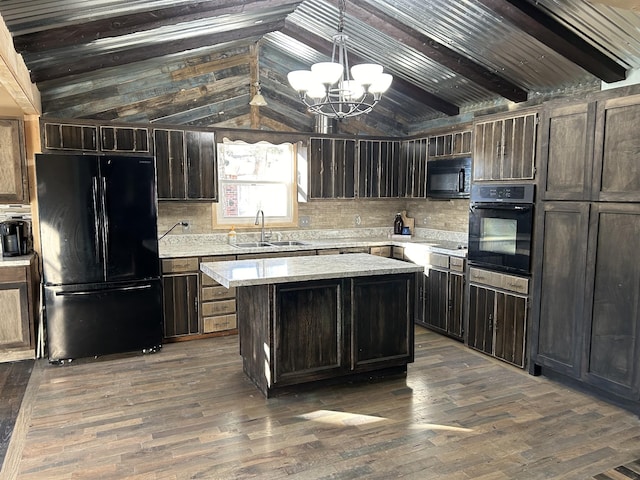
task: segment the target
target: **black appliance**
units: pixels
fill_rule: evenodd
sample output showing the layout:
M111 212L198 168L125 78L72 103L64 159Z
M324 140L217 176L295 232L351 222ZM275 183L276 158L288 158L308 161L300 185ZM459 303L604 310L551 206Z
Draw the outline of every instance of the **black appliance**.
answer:
M470 265L502 271L526 275L530 273L530 264L532 240L534 200L534 184L519 184L517 185L476 185L472 186L469 222L468 261Z
M436 198L469 198L470 194L471 168L472 161L470 157L461 157L449 159L440 159L427 162L427 197Z
M36 156L36 169L40 235L42 251L48 355L50 362L138 350L156 350L162 343L162 293L157 236L157 202L154 159L150 157L45 154Z
M0 223L0 239L2 243L2 257L8 257L19 256L28 254L31 250L31 243L30 226L29 222L22 220L7 220Z

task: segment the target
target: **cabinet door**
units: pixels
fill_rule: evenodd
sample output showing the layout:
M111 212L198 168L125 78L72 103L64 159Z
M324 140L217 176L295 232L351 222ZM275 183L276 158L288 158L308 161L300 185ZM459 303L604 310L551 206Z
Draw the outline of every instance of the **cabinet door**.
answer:
M468 345L471 347L489 354L493 354L493 329L495 305L495 290L480 287L475 285L471 285L470 290L468 338Z
M594 165L594 181L593 190L596 200L603 201L636 202L640 201L640 170L638 166L640 162L640 137L637 126L640 121L640 95L625 97L598 102L597 111Z
M474 128L474 147L473 180L497 180L501 179L500 168L501 168L500 161L502 157L503 143L503 121L495 121L476 124Z
M425 324L430 327L443 333L447 333L447 319L449 308L448 272L433 269L429 269L425 281Z
M344 328L343 313L341 308L343 291L342 283L339 279L326 281L306 282L298 284L275 285L275 306L276 318L271 349L275 357L271 366L273 373L273 384L278 385L311 381L329 376L343 369L346 361L344 349Z
M563 374L578 378L581 374L582 337L585 324L585 313L584 308L586 277L587 245L590 203L558 202L547 202L538 210L535 255L540 261L534 263L533 277L536 281L533 294L531 336L531 357L534 364L545 366Z
M464 283L464 274L449 273L448 290L448 305L447 328L447 333L453 337L462 340L464 335L463 325Z
M527 298L508 294L503 292L496 292L496 305L494 327L495 344L494 345L494 355L498 358L520 367L524 367L525 355L524 349L525 345L526 317L527 307Z
M355 141L346 139L312 138L310 142L309 169L309 192L311 198L355 198Z
M102 151L107 152L142 152L147 153L150 151L149 144L149 130L145 128L122 127L100 126L100 146Z
M592 164L595 128L595 103L574 105L552 108L543 115L541 122L541 154L540 163L542 167L541 176L541 195L544 200L589 200L591 195L592 177Z
M165 338L170 338L199 333L198 306L198 274L191 274L189 275L167 275L163 276L164 332Z
M44 148L48 150L64 150L77 151L98 152L98 127L95 125L78 125L44 122L43 131L44 136L43 141Z
M22 120L16 119L0 119L0 203L28 203L28 192L24 148L24 137Z
M154 132L154 144L156 161L157 177L157 188L158 199L186 199L185 182L184 132L176 130L164 130L156 129Z
M30 333L29 309L28 300L28 287L26 281L14 283L0 283L0 320L0 350L7 348L12 348L29 347L31 342ZM1 272L3 277L12 273L10 272ZM12 268L6 268L5 270L17 270ZM25 268L18 268L22 272ZM24 276L24 272L20 275Z
M186 131L184 134L186 165L186 196L188 199L217 201L217 170L215 137L213 132L208 132Z
M383 363L389 366L404 364L408 361L413 361L413 327L414 275L391 275L387 276L354 278L352 282L351 355L351 370L366 370Z
M398 196L409 198L426 198L426 173L428 145L428 138L408 140L401 143L400 148L398 171Z
M590 227L587 278L593 278L593 282L588 282L587 304L591 306L591 326L587 329L586 372L588 382L627 398L640 399L640 270L636 261L640 247L640 204L594 204Z

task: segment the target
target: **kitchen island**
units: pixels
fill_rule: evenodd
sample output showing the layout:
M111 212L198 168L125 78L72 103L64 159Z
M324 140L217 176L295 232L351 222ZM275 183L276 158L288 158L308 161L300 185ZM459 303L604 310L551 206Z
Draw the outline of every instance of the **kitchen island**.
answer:
M365 254L288 257L201 263L201 271L227 288L236 288L239 339L244 371L265 396L310 383L405 374L407 364L413 361L413 310L416 272L423 272L423 267L402 261Z

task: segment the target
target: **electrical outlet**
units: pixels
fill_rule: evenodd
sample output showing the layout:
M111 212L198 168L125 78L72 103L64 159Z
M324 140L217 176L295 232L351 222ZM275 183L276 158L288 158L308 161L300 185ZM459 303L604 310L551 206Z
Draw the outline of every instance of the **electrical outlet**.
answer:
M311 224L311 220L309 216L300 216L299 219L299 226L302 227L309 227Z
M358 213L356 216L355 214L354 222L356 226L357 226L361 225L362 219L361 221L361 217Z
M182 220L182 231L183 233L189 231L191 227L191 223L186 220Z

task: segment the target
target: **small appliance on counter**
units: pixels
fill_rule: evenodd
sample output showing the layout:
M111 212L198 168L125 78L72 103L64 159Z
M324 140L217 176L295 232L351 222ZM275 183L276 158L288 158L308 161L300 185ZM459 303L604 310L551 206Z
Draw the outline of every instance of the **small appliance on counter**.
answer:
M28 254L31 250L30 231L30 225L28 221L12 219L0 222L0 237L3 257L14 257Z

